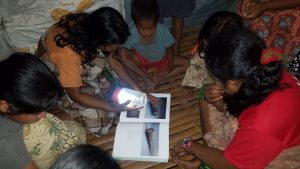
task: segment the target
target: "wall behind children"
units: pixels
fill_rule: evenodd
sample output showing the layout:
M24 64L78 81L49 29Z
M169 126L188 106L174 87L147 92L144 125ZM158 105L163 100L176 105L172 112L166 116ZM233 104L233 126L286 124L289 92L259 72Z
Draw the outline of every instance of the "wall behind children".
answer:
M73 12L78 12L85 11L89 12L103 6L109 6L114 8L121 12L124 16L124 0L0 0L0 16L1 20L0 27L0 60L7 58L12 52L17 51L21 51L33 53L36 49L38 41L41 36L46 30L50 26L62 16L68 13Z
M190 17L185 18L184 21L186 26L192 26L200 23L204 23L205 20L213 13L217 11L223 10L232 11L234 12L236 8L236 0L196 0L196 6ZM131 21L130 10L130 4L131 0L124 0L125 16L127 24ZM164 17L164 24L170 27L171 25L171 19L170 17L166 17L165 19Z

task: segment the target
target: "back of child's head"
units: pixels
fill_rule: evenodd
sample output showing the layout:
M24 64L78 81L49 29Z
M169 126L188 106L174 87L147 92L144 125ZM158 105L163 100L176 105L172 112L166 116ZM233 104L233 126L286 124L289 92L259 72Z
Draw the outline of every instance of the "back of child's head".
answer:
M159 14L159 8L158 4L156 0L133 0L131 4L131 15L133 20L136 24L140 21L142 20L151 21L155 21L156 23L158 22Z
M234 32L239 29L243 29L243 24L242 17L235 13L227 11L220 11L211 15L205 22L199 34L198 41L200 42L204 40L207 41L212 37L217 34L221 32L228 32L226 33ZM204 44L200 44L198 45L202 45Z
M56 105L58 100L62 94L62 90L59 83L56 78L51 72L48 68L38 57L31 54L25 53L14 53L7 59L0 62L0 75L1 79L0 88L0 100L3 100L7 102L9 106L11 112L19 114L29 114L36 113L48 110L52 107Z
M79 145L67 151L59 157L50 169L120 169L120 168L117 162L108 154L104 151L95 146L91 145Z
M231 96L224 97L224 101L227 103L229 112L234 115L237 116L246 108L252 105L261 103L271 92L279 87L279 83L281 76L282 65L280 61L274 61L267 64L263 64L260 62L262 53L265 48L263 41L252 32L245 29L242 29L230 34L221 33L211 38L208 44L205 60L208 71L215 77L220 80L225 84L229 80L242 80L242 85L237 93Z

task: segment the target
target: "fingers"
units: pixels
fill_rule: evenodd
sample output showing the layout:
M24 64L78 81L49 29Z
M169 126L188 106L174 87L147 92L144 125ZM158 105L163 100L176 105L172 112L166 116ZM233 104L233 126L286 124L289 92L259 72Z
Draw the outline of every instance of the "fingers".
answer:
M121 104L122 105L126 106L132 101L128 100L127 101Z
M255 11L256 7L255 7L258 3L258 2L254 0L245 0L243 4L242 3L241 11L241 15L242 15L244 19L253 19L253 16L250 17L249 15L251 10L253 11L253 8ZM251 13L253 13L252 11Z
M143 108L145 106L140 106L138 107L126 107L125 110L127 111L138 110Z
M192 96L193 92L193 88L191 87L185 86L182 88L184 96Z
M251 8L245 12L244 19L254 19L258 17L259 15L259 11L257 11L257 8L253 7L255 8Z
M174 163L178 164L179 158L179 153L173 152L172 150L171 155L172 159Z
M152 94L147 94L148 99L150 103L154 104L158 104L159 103L159 99L157 97L150 95Z
M223 99L223 94L224 92L219 86L215 85L206 85L205 90L205 96L206 100L210 103L215 103Z
M243 18L247 20L251 20L255 19L261 15L261 13L263 13L266 9L266 7L264 3L260 3L256 1L254 1L252 0L245 4L243 8L242 9L243 12L242 13Z
M137 110L143 108L143 106L135 107L130 107L126 106L132 101L128 100L124 103L120 104L119 105L119 110L122 111L126 111Z

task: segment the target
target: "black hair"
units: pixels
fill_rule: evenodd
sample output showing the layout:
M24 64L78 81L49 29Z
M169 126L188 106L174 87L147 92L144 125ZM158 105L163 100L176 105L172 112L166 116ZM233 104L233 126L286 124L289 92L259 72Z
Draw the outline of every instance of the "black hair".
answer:
M239 29L244 29L242 17L239 15L235 13L227 11L220 11L211 15L205 22L199 34L198 38L199 50L201 51L203 47L203 40L205 40L207 41L214 36L219 33L224 32L228 33L233 32L234 32Z
M7 102L12 113L21 114L28 114L37 113L48 110L56 105L58 100L62 95L62 89L57 79L48 68L38 57L28 53L13 53L9 58L5 60L0 62L0 76L3 80L0 84L0 99Z
M265 65L260 64L260 60L262 52L265 48L264 44L260 38L250 31L243 29L231 34L226 34L222 33L216 36L208 42L207 55L205 59L208 70L213 76L220 80L225 84L229 80L242 80L242 84L239 90L236 94L229 96L225 95L224 100L227 105L229 113L237 117L239 116L244 109L252 105L261 103L274 90L282 87L278 84L281 78L282 64L280 61L275 61Z
M88 62L94 59L98 54L97 48L101 45L105 45L122 44L126 41L130 33L128 27L121 14L116 10L110 7L103 7L96 10L89 14L87 13L69 14L63 17L56 25L64 30L63 33L57 34L54 39L57 46L62 48L66 46L70 47L80 55L81 55L84 62Z
M156 22L156 23L158 22L159 14L159 8L158 4L156 0L133 0L131 4L131 15L134 22L136 23L140 20L145 20L150 21L152 20Z
M60 156L52 166L50 169L120 169L120 167L116 161L108 154L104 151L95 146L91 145L83 144L85 145L80 145L73 148L67 151Z

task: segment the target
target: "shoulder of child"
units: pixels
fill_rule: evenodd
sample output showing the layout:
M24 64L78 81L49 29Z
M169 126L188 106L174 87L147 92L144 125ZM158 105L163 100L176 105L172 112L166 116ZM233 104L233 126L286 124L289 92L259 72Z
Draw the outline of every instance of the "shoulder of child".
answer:
M0 144L2 145L0 148L0 153L1 159L0 157L1 168L25 168L25 167L31 160L31 158L25 146L23 136L22 124L13 121L8 119L5 117L0 117L0 122L2 126L0 131ZM12 161L17 161L17 163L16 163Z
M166 31L170 32L170 31L166 25L159 23L157 25L157 31Z

